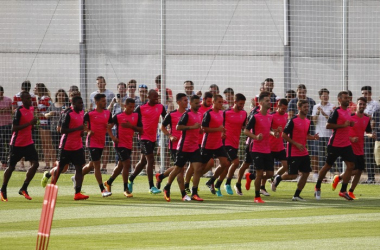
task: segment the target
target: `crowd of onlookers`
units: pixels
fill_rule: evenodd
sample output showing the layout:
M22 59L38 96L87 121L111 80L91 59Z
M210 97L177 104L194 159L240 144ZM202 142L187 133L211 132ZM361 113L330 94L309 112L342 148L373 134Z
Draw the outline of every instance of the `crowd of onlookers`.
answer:
M325 127L328 118L336 106L330 100L329 91L326 87L318 91L319 100L316 101L307 96L307 87L301 83L295 90L287 90L284 97L279 97L273 92L274 82L272 78L267 78L260 85L260 91L270 91L272 111L274 111L279 99L286 98L288 102L288 114L290 118L297 113L297 100L302 99L307 100L310 107L308 117L312 122L311 134L319 133L320 141L308 141L308 147L311 158L314 175L313 179L317 178L319 167L323 166L324 162L327 143L332 132ZM44 168L50 169L56 160L60 136L56 129L61 112L70 105L69 101L70 96L81 93L77 85L70 86L69 90L59 89L53 94L44 83L36 83L31 93L33 105L35 109L35 115L38 119L38 126L34 133L34 140L38 140L45 164ZM107 88L106 79L100 75L97 79L97 90L90 94L90 109L94 108L94 96L98 93L106 94L107 108L113 115L121 112L127 97L135 99L136 107L147 102L148 98L148 86L144 84L139 84L133 79L127 83L121 82L117 84L117 95ZM370 138L365 138L365 154L368 177L366 183L375 183L375 166L380 164L380 103L372 98L372 86L363 86L361 90L362 94L367 100L367 107L364 114L372 117L372 128L377 134L377 141ZM8 146L11 135L12 115L21 104L20 91L11 98L4 96L4 88L0 86L0 155L3 170L7 165ZM234 105L234 90L230 87L223 90L225 110ZM202 92L194 90L194 83L190 80L183 82L183 92L189 97L196 94L202 98ZM173 100L173 91L167 87L165 92L166 100L163 104L168 112L174 110L176 105ZM109 159L109 147L106 146L103 153L102 168L105 172ZM31 81L24 81L21 85L21 91L31 92L32 86ZM161 77L159 74L155 79L155 89L161 98ZM221 94L218 85L212 83L206 91L214 94ZM356 110L356 103L352 96L353 92L349 91L351 102L349 108L353 114ZM133 150L132 163L137 161L139 153L137 148ZM258 95L251 99L251 108L258 106ZM20 170L24 168L22 161ZM108 145L112 141L108 138Z

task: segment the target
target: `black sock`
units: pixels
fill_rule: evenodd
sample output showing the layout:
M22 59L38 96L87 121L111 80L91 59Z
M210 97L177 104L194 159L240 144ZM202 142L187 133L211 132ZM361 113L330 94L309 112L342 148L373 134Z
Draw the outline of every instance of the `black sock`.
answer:
M231 178L227 178L226 183L226 185L231 185Z
M299 197L300 194L302 190L297 189L295 192L294 197Z
M161 181L165 178L164 174L160 174L159 177L159 178Z
M266 190L265 187L266 186L260 186L260 189Z
M111 177L110 177L108 181L107 180L108 185L112 185L112 184L115 179Z
M213 178L212 176L207 182L206 184L214 184L215 180L214 176Z
M236 183L235 185L240 191L241 189L241 183Z
M7 185L3 184L1 188L1 191L6 192L7 188Z
M260 191L255 191L255 198L261 197L260 196Z
M29 183L30 182L24 182L21 188L21 190L23 190L27 191L27 190Z
M149 188L152 189L150 188L154 187L153 180L151 181L149 181Z
M132 174L129 178L129 179L132 183L136 177L136 176Z
M52 177L51 176L51 173L49 171L45 176L48 178Z
M252 180L254 180L256 178L256 174L255 173L251 173L249 178Z
M100 186L99 187L102 193L105 189L103 183L98 185Z
M128 183L124 183L124 191L127 191L128 187Z
M171 184L167 183L165 187L163 188L166 190L170 190L171 186Z
M215 188L220 188L221 184L223 184L221 183L223 182L218 180L215 185Z
M282 181L282 178L279 174L276 178L275 176L276 182L276 188L281 181Z
M185 185L184 183L185 189L189 188L189 183L185 183Z
M75 188L75 192L76 194L81 192L81 186L76 186Z
M340 192L346 192L347 190L348 183L342 183L342 186Z
M186 194L187 195L185 190L183 190L182 189L181 194L183 198Z
M198 190L198 187L192 187L192 195L196 195Z
M315 187L316 189L320 189L321 187L322 180L317 180L316 186Z
M353 192L355 191L351 188L350 187L349 192Z

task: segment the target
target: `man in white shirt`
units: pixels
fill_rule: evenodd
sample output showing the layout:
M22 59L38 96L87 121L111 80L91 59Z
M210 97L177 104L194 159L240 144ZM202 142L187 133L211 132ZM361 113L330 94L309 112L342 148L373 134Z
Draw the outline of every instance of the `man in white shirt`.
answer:
M318 92L321 102L315 105L314 105L312 113L312 119L315 125L315 133L319 135L319 140L314 142L317 153L315 157L315 161L318 163L313 166L314 175L313 173L313 180L318 180L318 174L319 168L323 166L325 162L326 152L328 140L332 133L332 129L326 129L327 120L335 108L335 106L329 102L329 89L323 88Z
M365 137L365 152L364 150L367 169L368 179L363 183L367 184L371 184L375 183L375 166L373 154L374 150L374 146L375 140L371 138L367 137ZM367 105L365 110L364 111L365 114L371 117L373 113L380 108L380 105L378 101L372 99L372 87L370 86L364 86L361 88L362 96L367 99Z

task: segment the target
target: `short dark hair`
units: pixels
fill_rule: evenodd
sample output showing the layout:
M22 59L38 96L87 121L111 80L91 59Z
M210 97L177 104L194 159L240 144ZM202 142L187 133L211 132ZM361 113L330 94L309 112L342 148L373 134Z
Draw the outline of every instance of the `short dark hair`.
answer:
M186 80L184 83L184 84L189 83L190 83L191 86L194 86L194 83L190 80Z
M214 84L212 84L209 86L209 90L211 88L216 88L219 93L219 89L218 85Z
M348 95L348 92L346 91L340 91L337 96L339 98L343 97L341 96L344 95Z
M157 75L155 79L155 83L158 84L159 83L160 85L161 81L161 75Z
M307 90L306 86L304 84L300 84L297 86L297 90L300 89L302 89Z
M95 79L98 80L102 80L105 84L106 82L106 81L104 77L103 76L99 76Z
M304 104L308 103L308 101L306 100L298 100L297 105L297 107L301 108Z
M72 91L69 96L69 98L72 98L76 96L81 96L81 95L80 91Z
M349 97L350 97L354 96L352 95L352 91L348 90L347 90Z
M106 98L106 95L104 94L99 93L95 95L94 98L95 101L100 101L100 99L105 98Z
M31 82L29 80L25 80L27 81L22 82L21 89L26 91L29 92L31 88Z
M75 91L79 91L79 90L78 86L74 85L72 85L71 87L70 85L69 92Z
M30 93L28 91L24 90L20 92L20 96L22 99L24 95L30 95Z
M223 98L220 94L217 94L213 95L213 100L215 101L219 98L223 99Z
M367 98L363 97L359 97L357 100L357 103L359 101L363 101L363 102L367 103Z
M370 94L372 91L372 87L370 86L363 86L361 89L362 92L364 90L369 92Z
M1 85L0 88L0 92L4 92L4 89Z
M231 88L226 88L223 93L224 94L229 93L233 95L234 94L234 90Z
M266 97L270 97L271 93L267 91L262 91L259 95L258 101L260 102L261 101Z
M124 82L120 82L119 84L118 82L117 88L122 85L122 87L123 85L125 89L127 86Z
M74 96L72 99L72 104L76 103L78 100L82 100L82 97L80 96Z
M320 97L321 96L324 94L322 93L325 93L329 94L330 93L328 89L327 88L323 88L321 89L320 89L318 93Z
M288 106L288 101L284 98L280 99L278 102L278 106L282 105L287 106Z
M296 96L296 92L295 91L290 89L291 90L287 90L286 93L287 94L291 94L292 98L295 98Z
M127 105L130 103L135 103L135 99L131 98L127 98L125 102L126 106Z
M271 78L267 78L264 80L264 84L266 82L270 82L274 83L274 80Z
M213 96L214 95L210 92L205 92L203 96L203 99L212 98Z
M237 93L236 95L235 93L235 99L234 97L235 101L246 101L246 97L242 94L241 93Z
M176 96L176 100L177 102L181 100L182 98L188 96L184 93L178 93Z
M193 102L194 100L198 100L201 98L197 95L192 95L190 98L190 102Z

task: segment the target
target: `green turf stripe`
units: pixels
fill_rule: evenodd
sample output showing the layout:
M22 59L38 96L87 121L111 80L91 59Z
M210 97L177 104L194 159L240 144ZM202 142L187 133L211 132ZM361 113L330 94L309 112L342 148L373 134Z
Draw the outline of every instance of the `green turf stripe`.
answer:
M124 224L116 224L112 225L112 231L120 233L143 233L156 231L157 226L163 231L190 230L195 228L200 229L220 229L222 224L224 228L252 226L273 226L274 229L277 226L304 225L318 224L341 223L369 222L380 221L380 213L365 213L363 214L347 214L341 215L319 216L298 217L282 218L283 219L276 218L232 220L199 221L177 222L155 222ZM61 236L66 235L75 235L79 232L84 232L87 234L102 234L104 229L104 225L99 226L68 227L62 228L52 229L52 234ZM30 236L36 234L37 230L20 230L22 231L2 232L0 238L19 237L23 235L26 236Z

